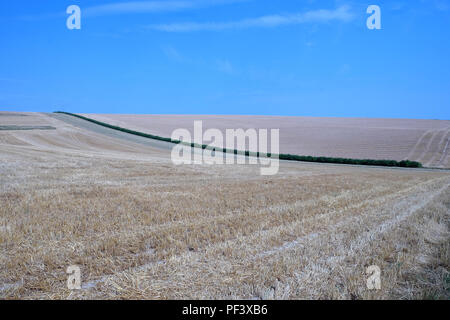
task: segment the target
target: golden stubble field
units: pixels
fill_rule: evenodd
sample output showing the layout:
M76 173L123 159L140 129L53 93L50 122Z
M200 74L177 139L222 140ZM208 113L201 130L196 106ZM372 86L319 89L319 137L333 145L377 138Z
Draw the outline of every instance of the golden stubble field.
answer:
M277 176L259 176L259 167L247 165L208 166L204 165L174 166L169 159L169 151L78 127L56 118L41 114L7 115L0 116L0 125L52 125L56 130L0 131L0 297L8 299L174 299L199 298L218 299L228 298L259 299L389 299L449 298L449 250L450 174L446 171L412 170L282 162ZM381 290L367 290L365 268L376 264L381 270ZM82 275L82 290L68 290L66 268L71 265L79 265Z
M134 130L167 137L177 128L186 128L193 132L193 124L195 120L202 120L204 129L217 128L221 130L243 128L280 129L280 153L310 156L319 156L366 159L408 160L421 162L426 167L450 168L450 120L392 119L340 118L261 116L205 115L137 115L115 114L84 114L84 116L107 123Z

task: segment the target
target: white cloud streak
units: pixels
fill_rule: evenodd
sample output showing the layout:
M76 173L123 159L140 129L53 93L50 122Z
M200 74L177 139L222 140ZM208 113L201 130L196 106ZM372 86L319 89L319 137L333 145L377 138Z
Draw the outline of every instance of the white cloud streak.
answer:
M112 15L118 14L137 13L146 13L157 12L176 11L191 8L195 5L191 2L187 1L172 1L168 2L160 1L138 1L136 2L128 2L114 3L108 4L89 7L83 10L84 14L89 16Z
M183 56L179 53L180 52L171 46L163 46L162 49L164 53L169 59L180 62L184 60Z
M184 10L228 4L245 1L248 0L195 0L177 1L143 1L121 2L94 6L83 9L83 14L87 16L96 16L113 15L139 13L154 13L163 12L180 11Z
M96 5L88 7L80 6L83 18L86 17L93 17L114 15L133 14L155 13L159 13L180 11L191 10L222 5L232 4L242 2L253 1L251 0L177 0L161 1L155 0L153 1L142 1L118 2L100 5ZM15 18L24 21L36 21L57 18L66 17L67 15L64 9L56 13L28 14L19 16ZM4 19L0 19L1 22Z
M221 72L228 74L232 74L236 71L235 70L232 64L229 60L217 60L217 69Z
M325 9L309 11L301 13L282 15L268 15L260 17L228 22L213 22L199 23L195 22L166 24L152 25L148 26L149 29L167 32L182 32L205 31L218 31L230 29L238 29L262 27L266 28L307 23L325 23L335 21L348 22L354 18L349 6L341 6L334 10L327 10Z

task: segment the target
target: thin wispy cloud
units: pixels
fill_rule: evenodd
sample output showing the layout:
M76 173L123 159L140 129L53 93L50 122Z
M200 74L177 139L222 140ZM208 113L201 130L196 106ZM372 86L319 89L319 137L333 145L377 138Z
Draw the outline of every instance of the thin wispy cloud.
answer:
M163 12L172 11L176 11L194 7L195 3L191 1L137 1L135 2L128 2L114 3L108 4L89 7L83 10L83 13L88 16L112 15L119 14L140 13Z
M171 60L179 62L185 60L181 53L173 47L171 46L163 46L162 48L163 52L166 56L168 58Z
M221 5L232 4L238 2L249 1L247 0L193 0L179 1L173 0L175 1L141 1L123 2L113 3L88 7L83 10L84 15L89 16L120 15L118 14L150 13L178 11Z
M354 16L349 6L342 6L332 10L325 9L309 11L301 13L280 15L270 15L228 22L212 22L200 23L194 22L165 24L151 25L147 27L150 29L168 32L181 32L204 31L218 31L230 29L238 29L262 27L266 28L307 23L324 23L336 21L347 22L352 20Z
M230 74L234 74L235 72L235 70L232 64L229 60L217 60L217 70L223 73Z
M244 2L251 1L253 0L177 0L161 1L155 0L153 1L129 1L115 2L99 5L89 6L87 7L81 6L82 17L95 17L113 15L135 14L172 12L190 10ZM28 21L36 21L67 16L65 9L59 12L36 14L28 14L18 17L18 19Z

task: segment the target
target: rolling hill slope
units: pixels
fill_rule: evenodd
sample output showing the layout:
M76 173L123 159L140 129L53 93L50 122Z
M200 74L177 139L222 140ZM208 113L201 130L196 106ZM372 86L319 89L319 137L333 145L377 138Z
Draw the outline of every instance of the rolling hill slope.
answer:
M450 121L442 120L384 119L334 118L288 117L262 116L225 116L203 115L136 115L114 114L84 114L84 116L116 126L169 138L176 128L186 128L193 132L193 120L203 120L203 129L216 128L221 130L243 128L280 128L280 153L313 156L319 156L360 159L383 159L420 161L426 167L450 168L449 142L450 138Z

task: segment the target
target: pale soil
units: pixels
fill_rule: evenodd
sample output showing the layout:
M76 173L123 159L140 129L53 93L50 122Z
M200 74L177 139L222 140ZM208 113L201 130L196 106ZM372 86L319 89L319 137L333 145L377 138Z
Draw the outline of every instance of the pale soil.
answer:
M443 167L450 168L450 152L445 147L450 139L450 121L446 120L381 119L347 118L278 117L272 116L225 116L203 115L136 115L114 114L84 114L85 116L108 123L135 130L162 136L169 137L176 128L186 128L193 132L193 120L203 120L204 130L211 128L217 128L223 131L227 129L247 128L280 128L280 152L290 154L368 159L408 160L421 161L426 167Z
M183 298L305 299L328 298L341 299L434 298L449 299L449 254L450 174L446 171L406 170L282 162L279 175L267 177L260 176L258 166L243 165L203 166L174 166L169 159L168 150L105 132L98 128L74 126L57 118L41 114L28 114L28 116L1 116L0 125L49 125L58 129L43 131L0 131L0 298L63 298L152 299ZM71 291L66 288L66 268L73 264L81 266L83 290ZM374 291L367 290L365 270L368 265L378 265L381 269L382 290Z

